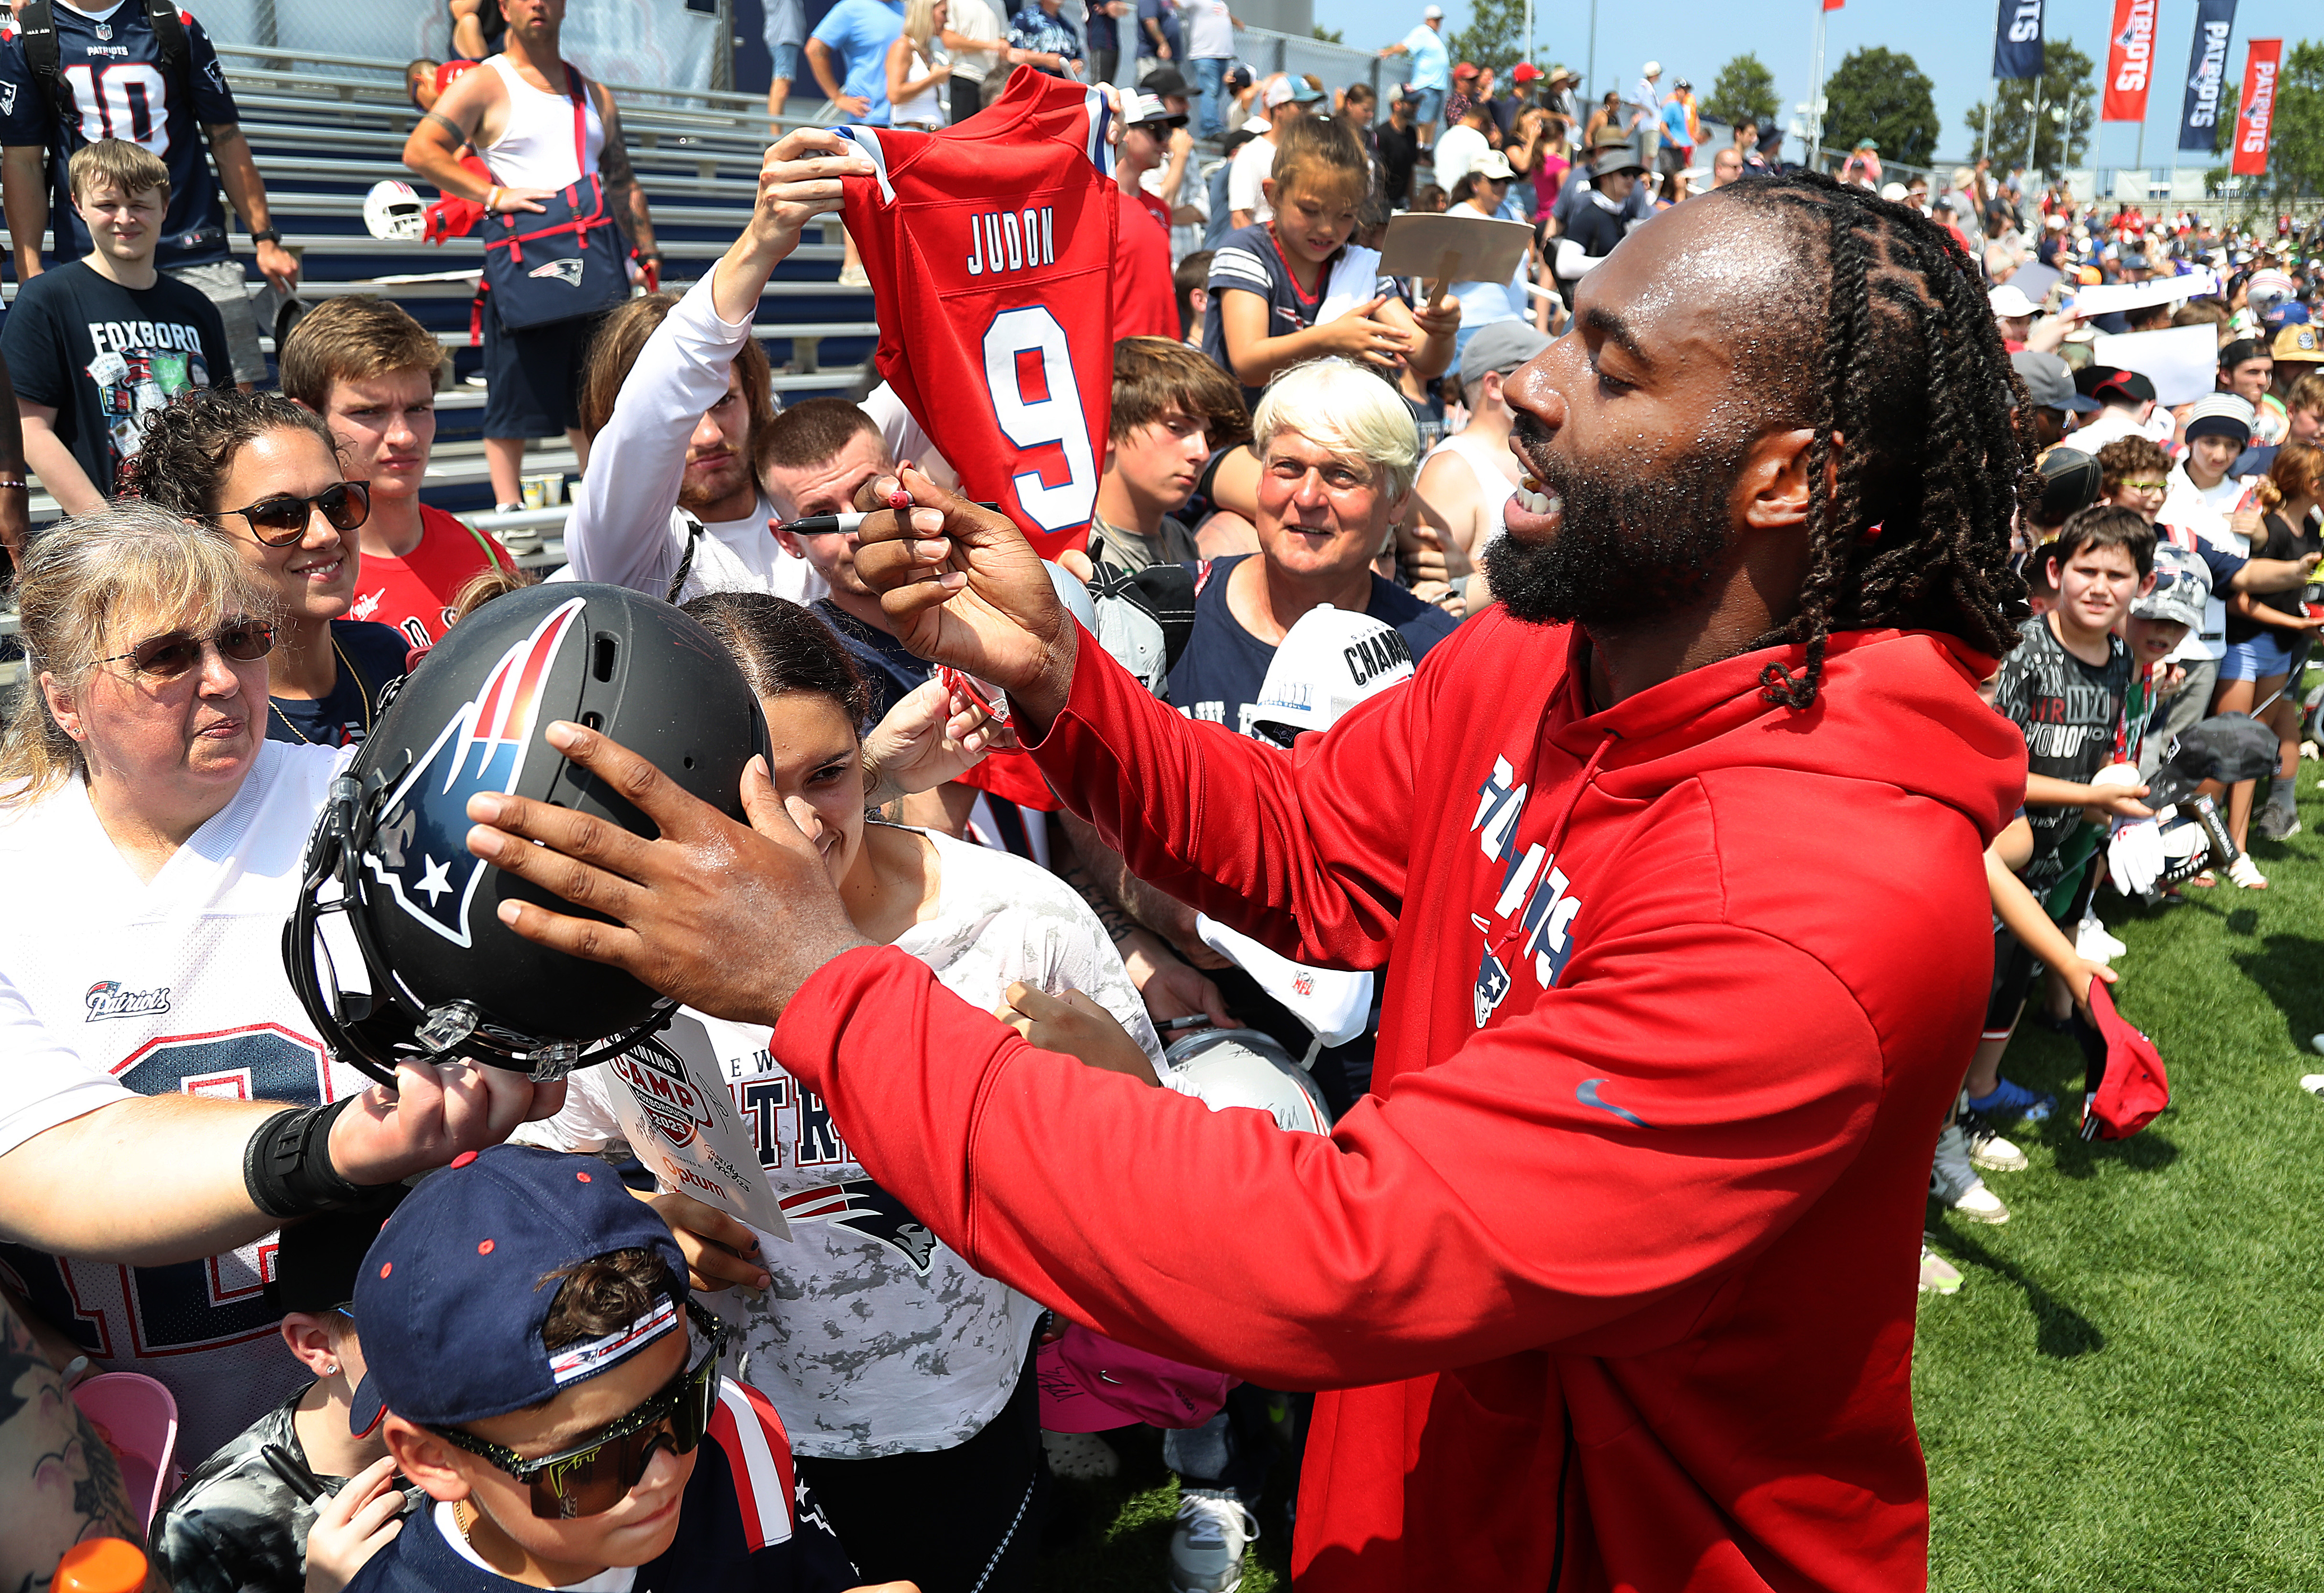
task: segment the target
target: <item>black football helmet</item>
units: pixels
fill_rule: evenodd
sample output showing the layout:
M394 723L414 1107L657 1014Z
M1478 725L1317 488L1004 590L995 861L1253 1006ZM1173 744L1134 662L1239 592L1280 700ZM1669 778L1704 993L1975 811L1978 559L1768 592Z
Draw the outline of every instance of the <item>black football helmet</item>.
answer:
M768 750L765 720L738 666L706 628L674 607L648 595L601 583L548 583L505 596L472 613L429 652L381 710L374 730L333 790L305 848L300 901L285 929L284 959L293 986L333 1055L391 1084L398 1060L438 1062L463 1057L550 1079L643 1042L666 1023L675 1005L624 973L541 947L505 928L495 911L503 898L532 901L567 913L585 912L480 861L466 848L467 800L480 791L512 793L596 815L649 838L659 831L637 809L547 745L541 732L558 718L595 727L650 761L678 785L741 820L740 777L750 756ZM366 988L346 989L332 958L360 955Z

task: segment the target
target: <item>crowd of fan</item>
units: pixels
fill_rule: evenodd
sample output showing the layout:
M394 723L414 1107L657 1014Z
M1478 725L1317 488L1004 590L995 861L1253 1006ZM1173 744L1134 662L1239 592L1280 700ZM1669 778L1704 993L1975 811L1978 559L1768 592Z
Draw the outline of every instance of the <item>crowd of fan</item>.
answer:
M558 1111L465 1172L424 1181L399 1212L313 1219L270 1242L269 1339L192 1358L112 1353L178 1390L192 1480L153 1520L152 1550L180 1589L423 1586L446 1566L544 1585L618 1588L642 1557L614 1504L635 1484L685 1491L683 1542L711 1533L677 1459L757 1408L717 1378L721 1352L775 1409L814 1498L788 1538L752 1537L803 1588L892 1576L933 1588L1026 1586L1050 1475L1107 1475L1120 1458L1100 1437L1039 1431L1037 1305L937 1248L933 1262L825 1224L779 1246L682 1194L629 1202L585 1171L623 1152L604 1079L584 1075ZM1158 23L1154 68L1122 99L1123 282L1168 280L1167 294L1118 292L1111 418L1082 579L1100 638L1179 711L1280 743L1393 683L1490 597L1483 559L1517 491L1509 384L1566 324L1577 289L1632 228L1689 198L1701 134L1689 85L1659 93L1659 67L1582 117L1570 73L1428 61L1436 8L1401 51L1416 70L1390 97L1234 67L1198 33L1200 117L1224 144L1207 170L1194 153L1194 98ZM390 301L342 296L307 314L281 347L279 394L224 385L239 366L215 306L154 272L171 174L138 145L104 139L70 157L70 194L92 236L81 267L21 298L2 336L37 471L75 517L16 542L29 689L0 750L0 858L103 862L154 884L182 851L270 846L286 891L319 783L372 728L388 690L451 625L532 579L494 539L421 502L441 360L436 338ZM1329 1042L1277 982L1062 810L991 721L899 644L843 532L768 526L851 508L866 483L911 464L941 485L956 478L891 392L775 406L751 310L816 212L770 186L725 257L686 292L653 292L492 367L533 386L518 435L572 429L588 458L564 541L570 574L681 603L735 655L769 718L778 789L818 815L861 931L924 956L959 993L1057 1047L1169 1086L1177 1030L1246 1031L1298 1061L1332 1112L1365 1092L1370 1041ZM1990 689L2030 749L2025 811L1988 853L1997 943L1989 1024L1934 1156L1933 1197L1969 1220L2008 1218L1978 1174L2028 1165L2000 1131L2058 1106L2000 1071L2021 1007L2089 1041L2091 984L2115 978L2095 894L2174 739L2220 713L2254 714L2281 750L2272 778L2223 788L2230 889L2268 884L2245 843L2296 832L2301 682L2324 477L2324 357L2308 318L2319 272L2292 244L2078 208L1977 167L1940 186L1886 184L1868 146L1841 173L1947 225L1983 272L2048 454L2021 551L2038 611ZM1001 33L918 0L885 36L843 5L776 60L782 88L803 58L851 112L941 126L1001 86L970 60L1070 74L1080 46L1044 0ZM1297 1448L1300 1401L1246 1387L1164 1444L1182 1487L1166 1577L1186 1592L1234 1587L1270 1472ZM1416 282L1379 271L1379 235L1406 208L1525 221L1534 243L1510 282ZM447 1283L433 1340L400 1284L462 1234L523 1229L515 1210L570 1199L573 1232L524 1240L557 1288L515 1311L481 1273ZM122 296L208 370L123 421L71 338L94 312L68 294ZM2218 329L2218 393L2165 407L2147 375L2089 361L2091 336L2201 322ZM478 119L420 78L446 128L412 162L488 211L533 191L454 175ZM766 1030L702 1025L739 1098L778 1100ZM277 964L281 890L218 931L251 988ZM766 1144L825 1135L816 1182L862 1178L809 1098L779 1098ZM493 1403L549 1357L623 1339L591 1376L521 1409ZM1713 188L1784 170L1778 129L1744 125L1708 167ZM2185 276L2191 291L2112 318L2075 314L2079 288ZM770 174L792 181L843 147L826 133L792 133L768 155ZM29 1014L38 971L20 939L0 980ZM7 1149L74 1121L11 1106ZM530 1465L583 1435L603 1475ZM23 1316L70 1298L18 1269ZM60 1363L93 1351L54 1321L35 1329ZM1922 1287L1950 1291L1960 1274L1924 1248ZM137 909L185 935L205 907ZM511 14L519 48L540 49L538 19ZM270 986L248 1022L297 1011ZM256 721L274 750L232 762ZM249 834L279 810L292 834Z

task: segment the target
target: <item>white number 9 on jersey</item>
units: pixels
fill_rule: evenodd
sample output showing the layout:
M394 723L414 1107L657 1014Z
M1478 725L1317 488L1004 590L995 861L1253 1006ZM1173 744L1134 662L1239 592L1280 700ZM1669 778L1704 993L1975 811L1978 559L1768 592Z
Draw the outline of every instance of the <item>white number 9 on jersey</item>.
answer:
M1047 308L1033 306L1003 310L991 322L982 342L985 376L1000 431L1021 450L1055 443L1062 449L1067 478L1055 486L1045 484L1038 468L1015 475L1011 480L1022 508L1043 532L1061 533L1084 526L1093 515L1099 473L1064 328ZM1020 355L1035 352L1040 357L1045 398L1027 399L1020 378Z

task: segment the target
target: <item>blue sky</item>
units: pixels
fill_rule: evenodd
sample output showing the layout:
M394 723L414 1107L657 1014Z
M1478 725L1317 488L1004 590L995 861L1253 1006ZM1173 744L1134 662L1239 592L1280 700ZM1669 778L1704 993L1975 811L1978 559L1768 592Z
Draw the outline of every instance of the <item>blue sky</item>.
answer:
M1754 51L1774 74L1786 109L1807 98L1816 0L1597 2L1597 73L1600 88L1628 85L1647 58L1663 62L1665 84L1683 75L1706 93L1721 66L1735 54ZM1827 14L1827 68L1860 46L1880 46L1911 54L1932 80L1941 123L1940 156L1960 157L1969 148L1965 113L1990 92L1993 0L1848 0L1843 9ZM2156 79L2150 92L2144 155L2149 166L2171 163L2195 11L2195 0L2160 0ZM2247 37L2324 37L2324 6L2289 0L2240 0L2229 58L2229 81L2240 84ZM1353 44L1376 47L1401 37L1416 20L1423 0L1338 0L1317 10ZM1591 8L1590 0L1536 0L1536 59L1586 70ZM2051 0L2045 10L2045 36L2073 41L2103 73L2113 0ZM2126 123L2101 127L2095 163L2125 167L2134 161L2138 129ZM1469 0L1443 0L1450 32L1466 24Z

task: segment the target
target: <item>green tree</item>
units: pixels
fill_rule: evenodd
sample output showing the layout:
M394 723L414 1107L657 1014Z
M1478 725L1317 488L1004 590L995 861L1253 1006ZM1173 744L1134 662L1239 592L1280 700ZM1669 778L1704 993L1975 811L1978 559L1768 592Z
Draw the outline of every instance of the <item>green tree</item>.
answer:
M1495 69L1503 82L1508 80L1508 69L1522 58L1524 47L1525 0L1472 0L1470 25L1450 37L1447 45L1452 60Z
M1753 52L1732 58L1722 69L1702 108L1705 117L1731 125L1775 117L1780 107L1773 73Z
M1333 44L1344 44L1343 31L1336 29L1327 30L1320 24L1313 24L1311 30L1314 38L1320 41Z
M1861 139L1876 140L1883 160L1925 167L1934 153L1941 125L1933 102L1932 83L1909 55L1874 46L1851 51L1828 77L1823 89L1827 102L1822 144L1828 150L1849 150Z
M2032 102L2038 83L2041 102L2039 140L2032 164L2035 172L2052 172L2080 164L2089 146L2098 108L2092 61L2068 40L2044 41L2044 75L2039 79L2013 79L2001 81L1996 99L1971 106L1965 120L1972 139L1972 158L1990 155L1997 170L2025 161Z

